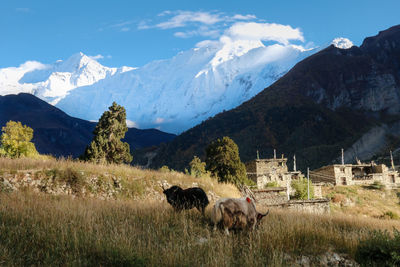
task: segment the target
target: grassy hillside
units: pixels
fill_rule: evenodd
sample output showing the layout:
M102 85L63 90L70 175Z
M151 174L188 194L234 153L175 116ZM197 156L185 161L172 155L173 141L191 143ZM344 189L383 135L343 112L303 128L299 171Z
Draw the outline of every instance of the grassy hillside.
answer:
M348 210L335 199L342 195L356 198L353 191L366 189L338 188L325 191L334 201L333 208L334 212L330 215L320 215L304 214L282 210L272 210L255 232L250 233L245 231L225 236L222 231L213 231L210 222L210 212L213 205L208 205L205 218L196 209L176 214L163 197L159 183L161 181L188 187L195 183L204 188L208 195L213 194L216 198L230 196L235 197L239 196L237 189L228 184L219 184L211 178L194 178L181 173L166 171L146 171L127 166L109 166L95 165L67 160L40 160L22 159L16 160L0 159L0 186L7 179L26 179L26 174L30 173L30 179L45 179L46 175L50 175L52 183L64 183L72 173L80 173L79 188L87 188L93 176L102 177L103 181L112 184L116 176L122 187L111 199L101 201L102 192L93 192L92 198L69 190L73 198L64 194L57 195L32 192L32 187L21 187L12 192L0 187L0 265L10 265L125 266L200 266L263 266L300 265L308 262L312 265L346 264L353 263L360 253L360 245L368 243L375 230L387 230L390 236L394 229L400 230L400 220L370 215L377 218L347 215L354 210ZM373 191L357 192L368 204L377 197L373 193L384 194L381 190ZM390 199L395 199L392 194L382 201L382 205ZM393 211L397 204L393 202L389 209ZM259 207L260 211L264 212L266 208ZM382 212L385 207L377 206ZM370 206L375 206L376 202L371 202Z
M143 170L126 165L99 165L66 159L57 160L53 159L41 160L24 158L20 159L12 159L0 158L0 190L6 191L23 190L29 188L34 191L45 192L55 194L69 194L74 196L83 197L87 196L100 198L123 199L145 199L152 198L163 199L161 184L178 185L184 188L195 186L200 186L208 193L215 197L235 196L239 196L239 192L236 187L230 184L218 184L216 180L209 177L195 178L185 174L173 171L163 171Z
M391 219L400 220L400 189L396 190L386 190L383 188L377 189L367 186L335 186L323 188L323 195L331 199L331 208L332 212L350 215L386 219Z
M114 201L103 201L95 199L73 199L66 197L25 193L0 194L0 264L21 265L108 265L126 266L130 265L197 266L201 265L214 266L255 266L293 264L299 257L306 256L315 264L321 261L327 252L344 253L349 258L354 257L360 240L367 238L371 229L400 229L400 224L395 221L355 218L343 216L332 216L302 215L275 211L265 219L259 229L253 233L245 232L226 236L220 231L214 232L209 224L209 217L203 218L196 210L176 214L165 202L120 200Z

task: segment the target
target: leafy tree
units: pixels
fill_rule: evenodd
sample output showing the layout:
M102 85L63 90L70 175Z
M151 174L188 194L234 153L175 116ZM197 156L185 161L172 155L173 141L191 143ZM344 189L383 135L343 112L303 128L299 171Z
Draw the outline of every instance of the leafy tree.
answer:
M85 153L80 157L84 160L99 163L130 163L132 160L129 144L121 141L128 129L126 123L126 111L123 107L113 102L112 106L109 107L109 110L104 112L99 121L93 133L94 137L92 142L86 149Z
M33 137L33 129L25 125L22 125L21 122L9 121L2 129L1 141L0 150L0 155L12 158L29 157L39 155L35 147L34 143L30 142Z
M308 182L306 178L299 178L301 179L292 180L291 185L292 187L295 191L294 197L297 199L307 199L308 197ZM311 200L314 196L314 188L310 179L309 184L310 198Z
M206 174L206 163L201 161L197 156L194 156L193 160L189 163L190 169L190 175L194 176L195 177L200 177Z
M228 137L223 137L222 139L218 139L210 144L206 149L206 169L211 172L212 176L218 177L219 182L229 182L233 183L237 185L245 183L249 183L249 180L247 179L245 166L240 160L238 147L234 141Z

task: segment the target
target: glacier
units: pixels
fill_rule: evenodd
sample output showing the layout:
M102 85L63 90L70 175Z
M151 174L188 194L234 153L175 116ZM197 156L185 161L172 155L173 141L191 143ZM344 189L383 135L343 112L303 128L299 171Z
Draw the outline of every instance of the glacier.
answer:
M305 49L301 46L277 43L265 45L260 40L225 40L199 43L197 47L181 52L169 59L153 61L141 67L132 67L110 68L102 65L94 59L80 52L63 61L59 60L53 64L44 64L32 61L15 68L0 69L0 95L24 92L31 93L63 110L71 116L94 121L99 119L102 114L114 101L126 108L128 121L139 128L154 128L173 133L180 133L190 128L222 111L231 109L250 99L277 80L288 71L298 62L317 51L318 49Z

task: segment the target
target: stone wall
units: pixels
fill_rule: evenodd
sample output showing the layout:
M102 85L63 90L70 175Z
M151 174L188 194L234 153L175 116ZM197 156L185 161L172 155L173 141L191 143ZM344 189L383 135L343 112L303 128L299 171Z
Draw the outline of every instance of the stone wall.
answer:
M303 212L307 212L319 214L328 213L330 212L330 207L329 202L331 202L327 199L317 199L315 200L292 200L288 202L279 204L265 205L267 207L272 207L281 208L285 209L298 211Z
M268 205L279 204L284 203L288 201L286 191L285 189L267 189L263 190L253 190L253 193L255 197L256 202L260 205Z

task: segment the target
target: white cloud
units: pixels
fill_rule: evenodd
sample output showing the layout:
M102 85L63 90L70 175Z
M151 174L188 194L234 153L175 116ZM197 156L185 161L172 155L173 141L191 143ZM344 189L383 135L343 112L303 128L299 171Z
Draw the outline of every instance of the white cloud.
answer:
M233 16L232 19L235 20L249 20L256 19L256 16L254 15L249 15L251 14L245 15L237 14Z
M152 28L152 27L148 25L148 21L143 20L139 22L137 26L137 29L140 30L144 30Z
M96 60L102 59L105 57L103 55L99 54L98 55L92 56L87 56L90 58Z
M251 14L235 14L231 15L216 11L209 12L205 11L182 11L184 10L172 11L167 10L158 14L154 20L143 20L136 26L140 30L157 28L164 30L181 28L173 33L174 36L180 38L189 38L199 36L207 37L214 39L228 37L233 40L245 40L274 41L286 45L290 44L290 41L299 41L304 42L303 34L300 29L291 27L290 25L285 25L273 23L266 23L262 20Z
M284 25L272 23L241 22L237 22L228 29L225 34L229 36L234 39L256 40L271 41L276 41L283 44L288 45L290 40L298 40L304 42L303 33L297 28L295 29L288 25Z
M209 12L204 12L198 11L200 12L184 11L176 11L175 15L173 17L166 21L156 24L155 27L162 29L169 29L174 28L183 27L187 26L188 23L200 23L208 25L211 25L221 21L222 19L219 14L213 14ZM167 13L170 14L172 13Z
M161 16L170 15L172 12L168 10L166 10L162 12L157 15L157 16Z
M198 48L205 47L209 47L217 45L221 44L220 43L219 41L206 40L198 42L195 46Z
M130 31L130 28L128 27L124 27L120 29L121 32L125 32Z
M138 124L135 122L127 119L126 122L128 128L138 128Z
M343 49L348 49L355 45L353 44L354 43L350 40L346 38L341 37L337 37L339 38L336 38L331 42L335 47Z
M26 70L26 71L36 69L45 69L49 66L36 61L26 61L26 62L20 65L19 68Z

